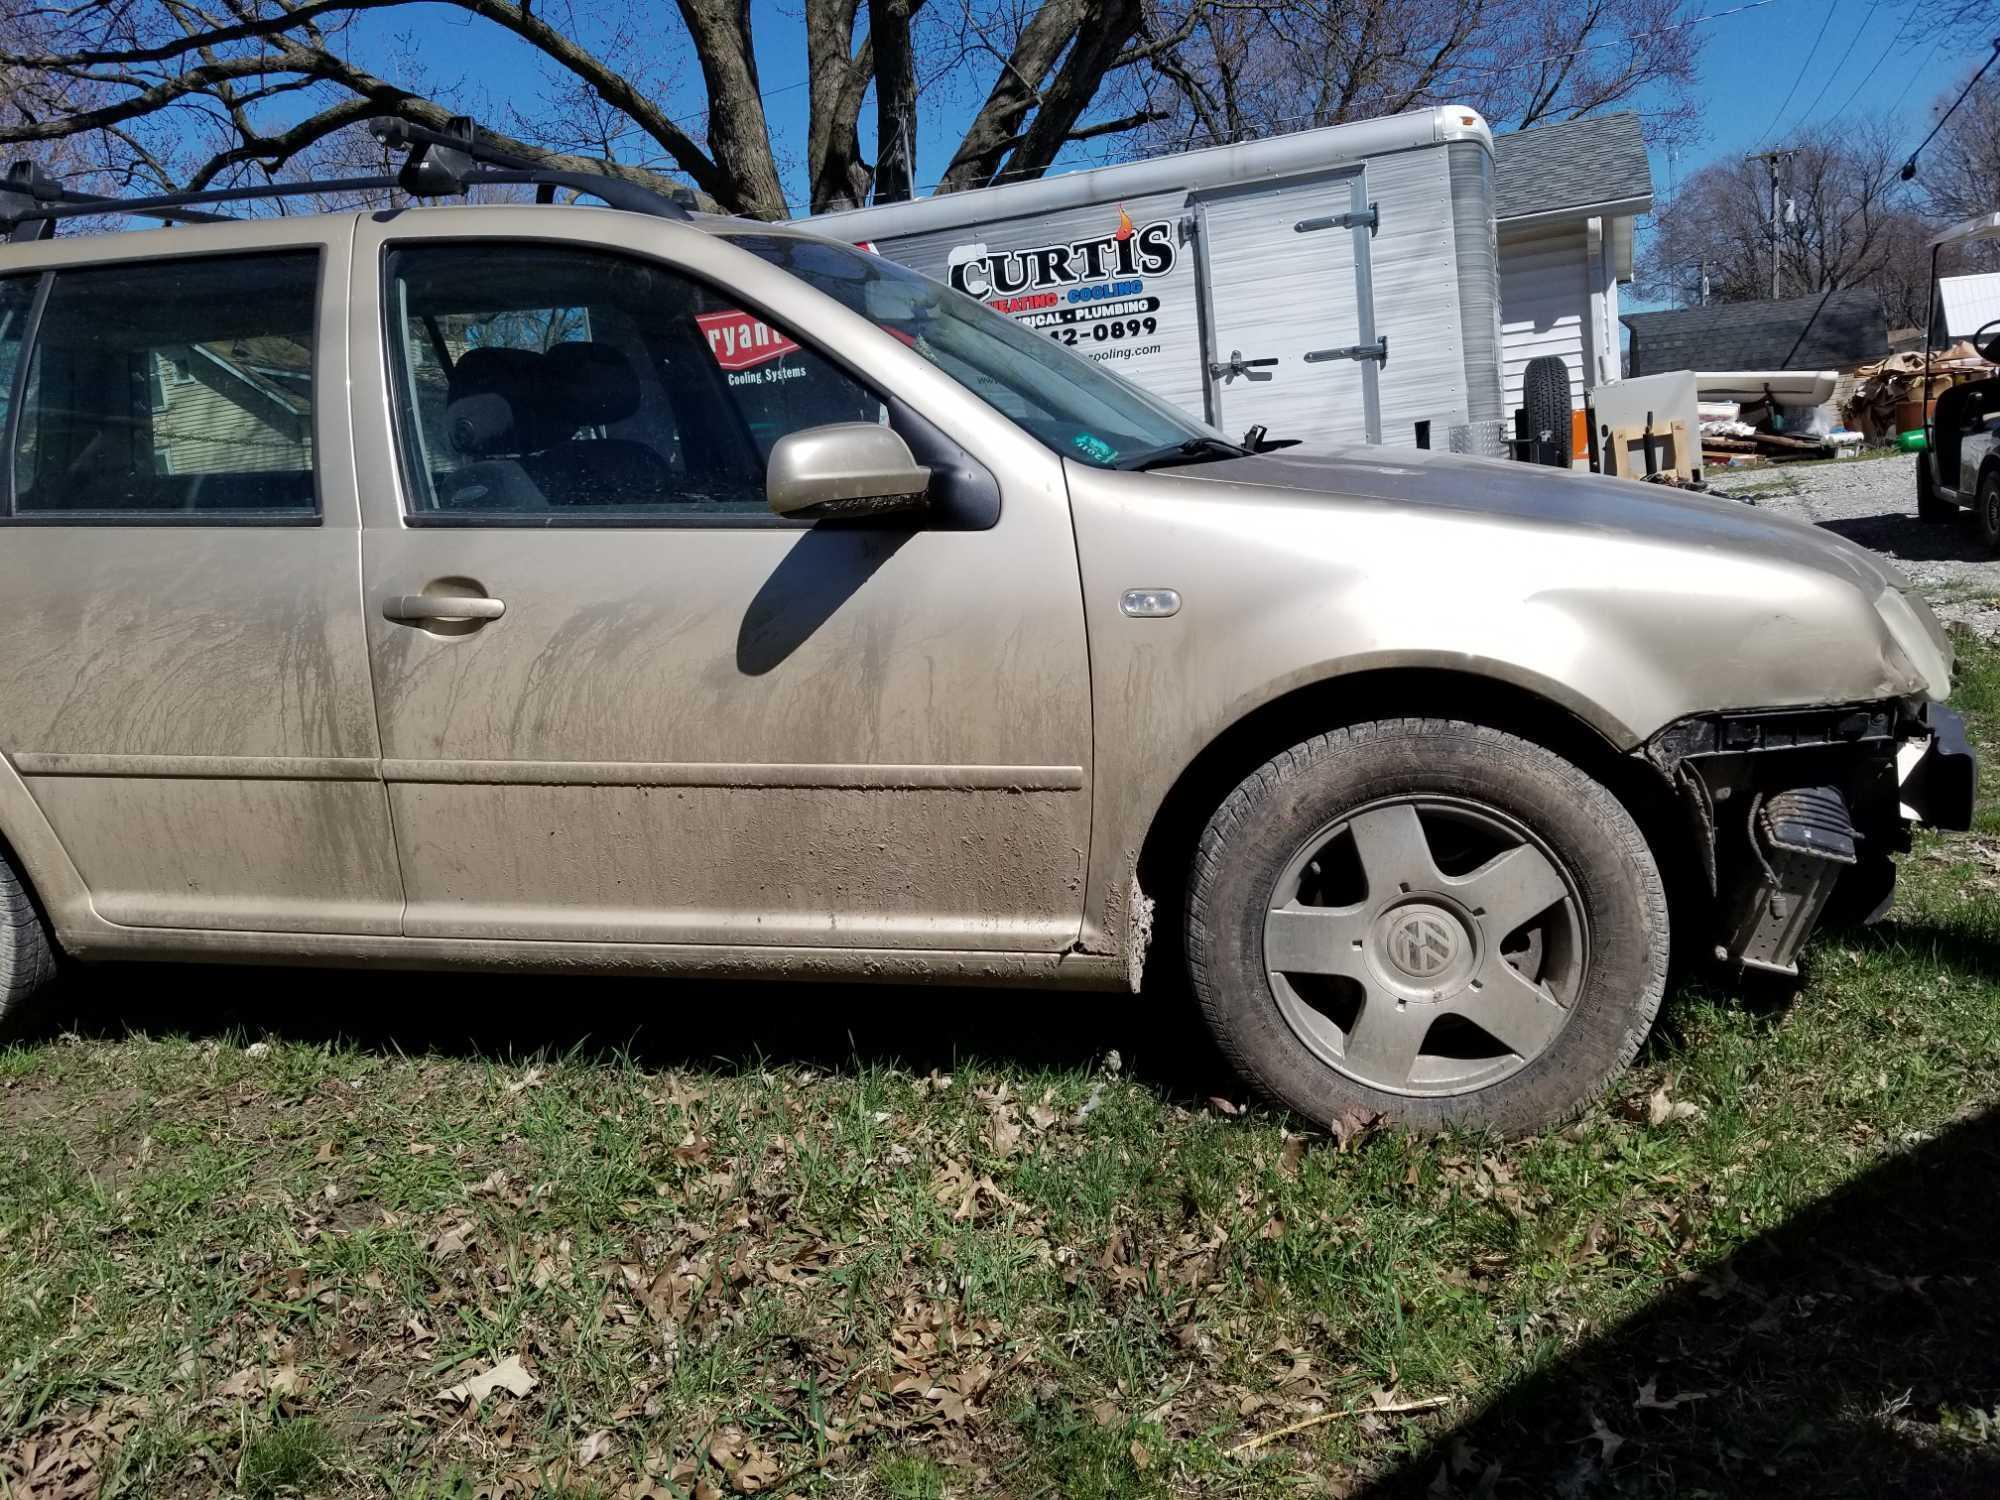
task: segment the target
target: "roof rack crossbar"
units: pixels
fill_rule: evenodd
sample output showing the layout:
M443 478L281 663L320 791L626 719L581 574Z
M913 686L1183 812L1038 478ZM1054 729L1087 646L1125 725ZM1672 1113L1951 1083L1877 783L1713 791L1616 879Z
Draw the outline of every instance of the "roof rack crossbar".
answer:
M689 219L691 194L662 192L603 173L550 168L482 140L476 121L464 116L452 118L441 132L394 117L379 117L369 122L368 130L386 149L410 152L398 177L399 185L413 196L456 196L469 182L515 182L585 192L616 208L663 217ZM476 164L500 170L476 173L470 169Z
M52 180L30 161L11 163L0 187L0 237L14 242L48 237L58 220L112 214L198 222L226 222L230 216L203 211L195 206L318 194L400 189L415 197L460 196L476 184L537 186L539 201L551 201L558 187L594 197L615 209L684 220L691 217L686 201L609 175L544 167L483 142L473 121L460 117L443 133L389 118L370 122L370 131L389 149L408 149L408 157L397 174L267 184L125 198L110 198L76 192Z

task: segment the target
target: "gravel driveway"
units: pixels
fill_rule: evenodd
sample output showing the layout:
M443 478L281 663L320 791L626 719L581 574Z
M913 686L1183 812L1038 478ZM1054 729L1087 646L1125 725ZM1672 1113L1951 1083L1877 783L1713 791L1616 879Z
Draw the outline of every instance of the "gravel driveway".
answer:
M1766 509L1815 523L1887 556L1919 586L1940 617L1964 623L1983 634L2000 638L2000 559L1988 554L1974 531L1970 511L1962 512L1955 524L1932 525L1916 519L1914 458L1901 454L1889 458L1845 460L1715 474L1710 481L1714 491Z

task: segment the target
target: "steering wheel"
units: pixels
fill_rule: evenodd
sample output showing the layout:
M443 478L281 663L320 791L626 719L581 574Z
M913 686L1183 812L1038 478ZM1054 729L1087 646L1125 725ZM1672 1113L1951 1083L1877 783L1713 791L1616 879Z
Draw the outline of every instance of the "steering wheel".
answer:
M1990 363L2000 364L2000 319L1995 319L1981 326L1974 334L1971 341L1977 352Z

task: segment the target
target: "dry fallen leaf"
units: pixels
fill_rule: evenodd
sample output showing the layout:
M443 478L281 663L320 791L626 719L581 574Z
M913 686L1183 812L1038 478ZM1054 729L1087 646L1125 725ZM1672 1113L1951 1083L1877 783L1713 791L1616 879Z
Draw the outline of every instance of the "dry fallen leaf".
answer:
M1624 1438L1608 1427L1597 1414L1591 1413L1592 1429L1590 1437L1601 1445L1601 1462L1608 1467L1617 1451L1624 1445Z
M497 1390L503 1389L514 1396L525 1396L539 1384L538 1378L524 1367L518 1355L511 1355L484 1372L440 1393L441 1399L476 1404Z
M1282 1150L1279 1165L1280 1173L1288 1178L1296 1178L1299 1168L1306 1151L1306 1140L1303 1135L1287 1133Z
M1143 1442L1135 1438L1129 1445L1129 1454L1135 1469L1143 1472L1147 1470L1151 1461L1150 1451Z
M578 1445L577 1461L580 1468L587 1466L599 1457L613 1450L614 1444L610 1431L601 1430L585 1437Z
M1685 1100L1675 1101L1670 1099L1667 1085L1663 1084L1648 1099L1648 1121L1651 1126L1658 1127L1680 1120L1698 1117L1701 1112L1698 1106Z
M1712 1393L1698 1390L1684 1391L1666 1399L1660 1399L1657 1395L1658 1378L1654 1376L1639 1386L1637 1396L1632 1404L1635 1409L1673 1410L1683 1405L1707 1398Z

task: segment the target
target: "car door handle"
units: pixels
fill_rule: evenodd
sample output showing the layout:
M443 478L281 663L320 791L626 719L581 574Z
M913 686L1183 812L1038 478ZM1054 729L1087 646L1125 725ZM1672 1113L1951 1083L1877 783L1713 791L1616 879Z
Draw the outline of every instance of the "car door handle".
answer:
M417 594L392 596L384 602L383 611L386 618L399 622L452 621L462 622L495 620L503 616L505 609L504 601L495 597L477 596Z

